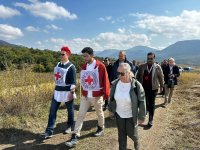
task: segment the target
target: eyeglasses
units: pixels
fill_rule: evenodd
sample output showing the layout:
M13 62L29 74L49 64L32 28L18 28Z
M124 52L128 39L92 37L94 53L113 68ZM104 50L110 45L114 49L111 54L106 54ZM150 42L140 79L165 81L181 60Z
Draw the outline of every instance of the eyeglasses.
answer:
M119 75L124 76L126 74L123 72L118 72Z
M66 54L61 54L59 55L64 56Z

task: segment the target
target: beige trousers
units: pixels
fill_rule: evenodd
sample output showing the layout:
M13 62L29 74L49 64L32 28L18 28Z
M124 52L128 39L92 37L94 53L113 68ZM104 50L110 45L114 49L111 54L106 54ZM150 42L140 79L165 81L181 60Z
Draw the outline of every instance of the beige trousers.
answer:
M95 109L98 120L98 126L102 127L103 129L104 127L104 121L105 123L104 117L104 113L102 107L104 102L103 99L102 95L101 97L88 98L83 96L82 95L81 100L79 110L76 123L75 124L74 133L78 135L79 136L80 136L80 132L82 128L83 122L84 119L87 112L91 105L93 105Z
M171 99L173 95L174 88L169 88L168 89L167 84L165 84L165 104L172 102L171 101Z

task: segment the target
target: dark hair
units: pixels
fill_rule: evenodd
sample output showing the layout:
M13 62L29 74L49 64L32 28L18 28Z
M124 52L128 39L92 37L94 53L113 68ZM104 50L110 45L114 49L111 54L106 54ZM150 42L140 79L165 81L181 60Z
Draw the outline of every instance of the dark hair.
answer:
M147 55L147 56L152 55L154 55L154 59L155 57L155 53L151 52L150 51Z
M93 53L94 53L92 48L88 47L84 47L86 48L83 48L81 52L84 53L88 53L89 55L93 55Z
M107 61L111 60L107 57L106 56L104 60L109 60Z

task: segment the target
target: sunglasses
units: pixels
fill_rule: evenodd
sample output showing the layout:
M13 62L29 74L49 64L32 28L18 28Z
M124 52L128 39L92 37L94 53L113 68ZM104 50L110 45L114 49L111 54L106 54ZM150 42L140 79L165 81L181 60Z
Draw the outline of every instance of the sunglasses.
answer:
M59 55L64 56L66 54L61 54Z
M126 74L123 72L119 72L118 71L119 75L124 76Z
M147 60L154 60L154 58L147 58Z

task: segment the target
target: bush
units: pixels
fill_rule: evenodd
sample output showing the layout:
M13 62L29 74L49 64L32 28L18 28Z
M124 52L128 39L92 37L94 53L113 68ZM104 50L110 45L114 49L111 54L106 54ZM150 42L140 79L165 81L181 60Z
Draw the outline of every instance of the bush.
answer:
M41 64L36 64L33 69L33 71L38 72L45 72L46 71L45 67Z

